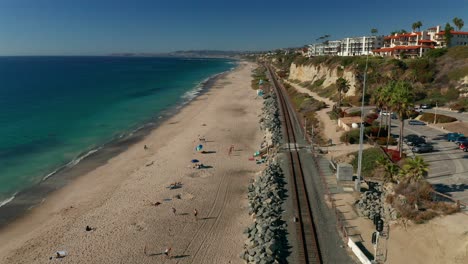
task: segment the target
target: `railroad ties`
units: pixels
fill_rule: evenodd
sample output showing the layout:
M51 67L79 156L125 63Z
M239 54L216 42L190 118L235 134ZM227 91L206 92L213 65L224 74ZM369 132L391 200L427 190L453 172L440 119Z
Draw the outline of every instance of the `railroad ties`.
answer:
M298 263L322 263L321 256L310 204L309 197L306 186L301 162L298 150L302 148L306 148L306 146L299 146L296 141L296 137L293 125L293 113L288 106L285 96L284 88L278 83L272 70L268 67L278 98L280 105L280 109L283 116L283 127L286 143L282 146L282 150L286 151L289 161L292 189L292 196L294 207L294 212L296 219L296 228L298 240L297 251Z

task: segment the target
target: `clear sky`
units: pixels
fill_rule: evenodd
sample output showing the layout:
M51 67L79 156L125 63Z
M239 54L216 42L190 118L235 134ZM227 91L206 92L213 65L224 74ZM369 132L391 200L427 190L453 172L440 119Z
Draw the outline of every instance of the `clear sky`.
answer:
M403 29L410 30L413 22L421 20L424 28L450 22L456 16L466 21L463 30L468 31L468 0L396 0L380 1L362 0L358 1L282 0L125 0L0 0L0 55L103 55L115 52L166 52L178 50L207 49L230 50L267 50L284 47L295 47L314 42L319 37L326 34L332 35L330 40L369 34L371 28L377 28L380 34L387 34L394 30Z

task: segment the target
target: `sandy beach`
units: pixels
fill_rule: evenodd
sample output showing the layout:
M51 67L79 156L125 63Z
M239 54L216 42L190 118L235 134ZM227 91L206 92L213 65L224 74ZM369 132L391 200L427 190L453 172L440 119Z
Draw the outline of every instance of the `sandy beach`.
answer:
M250 87L252 64L241 62L237 68L216 81L208 91L194 100L174 116L166 121L142 140L96 169L76 179L70 184L48 196L44 202L19 219L0 230L0 263L53 263L59 261L63 263L243 263L239 257L245 238L242 231L251 221L247 212L246 187L250 178L264 167L247 159L255 152L263 137L258 124L258 116L261 112L262 101L255 98L256 94ZM203 169L192 168L191 159L199 159L207 167ZM199 144L199 134L207 140L203 142L205 154L196 151L195 147ZM61 259L49 259L55 252L65 250L68 255ZM173 259L166 258L162 252L168 247L172 248ZM167 188L174 182L181 182L180 188L174 189ZM234 151L228 156L228 150L233 143ZM193 214L195 208L199 212L196 220ZM91 231L84 230L87 225L95 229Z

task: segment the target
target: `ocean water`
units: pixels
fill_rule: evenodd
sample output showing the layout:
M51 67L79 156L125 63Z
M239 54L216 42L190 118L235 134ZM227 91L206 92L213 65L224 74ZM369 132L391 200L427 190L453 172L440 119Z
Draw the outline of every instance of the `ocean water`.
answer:
M13 198L15 194L46 179L62 166L72 166L87 152L94 151L107 142L129 133L146 123L158 118L162 113L185 103L197 93L203 81L216 74L227 71L234 66L232 61L220 59L146 58L103 57L0 57L0 206L5 204Z

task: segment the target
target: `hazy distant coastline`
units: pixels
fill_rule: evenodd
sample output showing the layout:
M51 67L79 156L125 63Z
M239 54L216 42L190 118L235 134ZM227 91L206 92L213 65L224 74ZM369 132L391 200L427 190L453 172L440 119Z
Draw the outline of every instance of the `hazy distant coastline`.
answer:
M231 58L236 57L249 52L235 51L208 50L190 50L186 51L178 51L166 53L112 53L108 56L127 57L180 57L203 58Z

